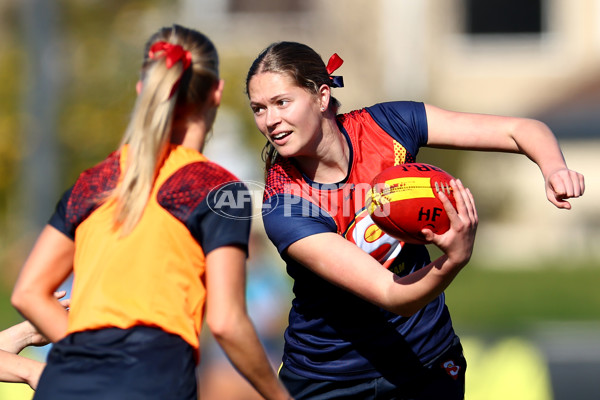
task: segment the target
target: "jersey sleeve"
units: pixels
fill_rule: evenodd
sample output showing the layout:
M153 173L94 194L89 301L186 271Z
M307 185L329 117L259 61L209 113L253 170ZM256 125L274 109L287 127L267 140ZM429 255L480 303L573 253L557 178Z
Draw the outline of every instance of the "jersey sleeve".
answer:
M244 183L227 184L227 192L217 191L210 192L202 203L196 208L188 222L188 228L201 246L205 254L220 247L232 245L241 247L247 253L251 225L252 207L250 194Z
M67 217L67 212L68 204L73 188L73 186L66 191L58 202L53 213L48 222L48 224L64 234L72 240L74 240L75 234L75 225L69 223Z
M323 210L313 203L299 196L294 196L286 194L280 194L269 197L263 204L263 220L266 233L269 238L277 248L279 253L283 253L291 244L301 239L315 234L329 232L337 233L337 226L334 220Z
M402 144L411 154L416 155L419 148L425 146L428 140L428 134L427 119L424 104L420 102L402 101L381 103L366 108L367 111L379 126L387 132L394 139Z

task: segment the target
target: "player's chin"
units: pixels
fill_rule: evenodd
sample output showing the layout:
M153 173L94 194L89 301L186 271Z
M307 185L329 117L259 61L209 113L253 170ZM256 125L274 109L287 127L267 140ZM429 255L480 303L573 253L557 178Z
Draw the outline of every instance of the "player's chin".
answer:
M274 147L277 152L278 156L280 156L284 158L288 158L297 157L301 155L299 151L291 146L287 145L279 146L275 145Z

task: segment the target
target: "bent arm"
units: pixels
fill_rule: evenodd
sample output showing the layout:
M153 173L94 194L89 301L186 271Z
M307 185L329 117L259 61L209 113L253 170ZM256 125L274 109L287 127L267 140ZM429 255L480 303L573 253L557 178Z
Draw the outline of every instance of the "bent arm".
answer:
M31 388L35 390L41 374L45 365L45 363L40 362L5 351L0 350L0 382L23 383L27 383Z
M370 255L338 234L330 232L311 235L292 243L287 250L287 254L323 278L363 299L391 312L404 316L412 315L440 295L450 284L471 257L478 220L473 199L469 191L459 182L452 181L457 205L456 211L444 194L439 195L451 221L451 229L442 235L436 235L428 229L423 231L428 241L436 245L444 252L442 256L423 268L403 277L398 276L386 269Z
M322 233L306 237L289 246L288 251L289 255L326 280L382 308L401 316L411 316L439 296L450 284L467 262L456 262L443 255L425 267L401 278L385 268L371 256L352 243L337 234L331 233ZM336 254L335 258L330 256Z
M267 399L290 399L290 396L278 380L259 339L254 327L247 313L245 297L245 252L236 246L224 246L211 251L206 258L207 270L206 274L207 294L207 308L206 321L211 332L234 366L252 385L259 393Z
M446 256L442 256L427 266L405 277L400 277L385 268L372 257L354 244L335 233L319 233L299 240L290 245L287 250L287 254L324 279L382 308L399 315L406 316L412 315L422 308L442 293L458 273L462 266L454 264L448 260Z
M0 332L0 350L2 350L16 354L20 353L25 347L32 346L44 346L50 343L48 339L40 333L37 330L29 321L24 321L14 325ZM54 295L60 302L65 309L70 305L70 300L66 299L60 300L66 295L66 291L55 292Z
M520 153L525 155L539 166L545 181L547 197L556 207L570 209L570 204L564 199L580 197L585 189L584 177L578 172L568 169L556 137L547 125L540 121L532 119L491 115L456 112L446 110L430 105L425 105L427 115L428 131L428 146L432 147Z
M54 294L56 290L72 271L74 251L75 250L73 241L48 224L43 230L33 248L20 273L12 293L11 302L18 311L35 326L37 330L51 341L56 342L65 336L67 328L67 311Z

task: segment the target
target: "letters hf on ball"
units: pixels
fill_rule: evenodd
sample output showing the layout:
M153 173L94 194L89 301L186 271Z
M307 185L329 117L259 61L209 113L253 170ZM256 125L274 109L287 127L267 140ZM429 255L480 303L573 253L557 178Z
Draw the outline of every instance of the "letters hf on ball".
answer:
M397 239L408 243L423 244L427 243L421 232L425 227L437 234L442 234L450 228L450 222L439 196L438 192L444 192L455 208L456 204L450 182L454 177L440 168L429 164L419 163L408 163L385 169L374 178L371 184L371 189L366 200L366 206L373 221L384 232Z

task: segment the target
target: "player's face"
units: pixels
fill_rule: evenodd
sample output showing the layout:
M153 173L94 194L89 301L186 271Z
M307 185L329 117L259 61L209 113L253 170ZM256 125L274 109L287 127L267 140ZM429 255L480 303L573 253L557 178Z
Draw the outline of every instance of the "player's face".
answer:
M321 115L319 97L298 86L288 75L279 73L265 72L253 76L249 82L248 89L251 106L257 127L282 157L312 156L315 152L321 130Z

